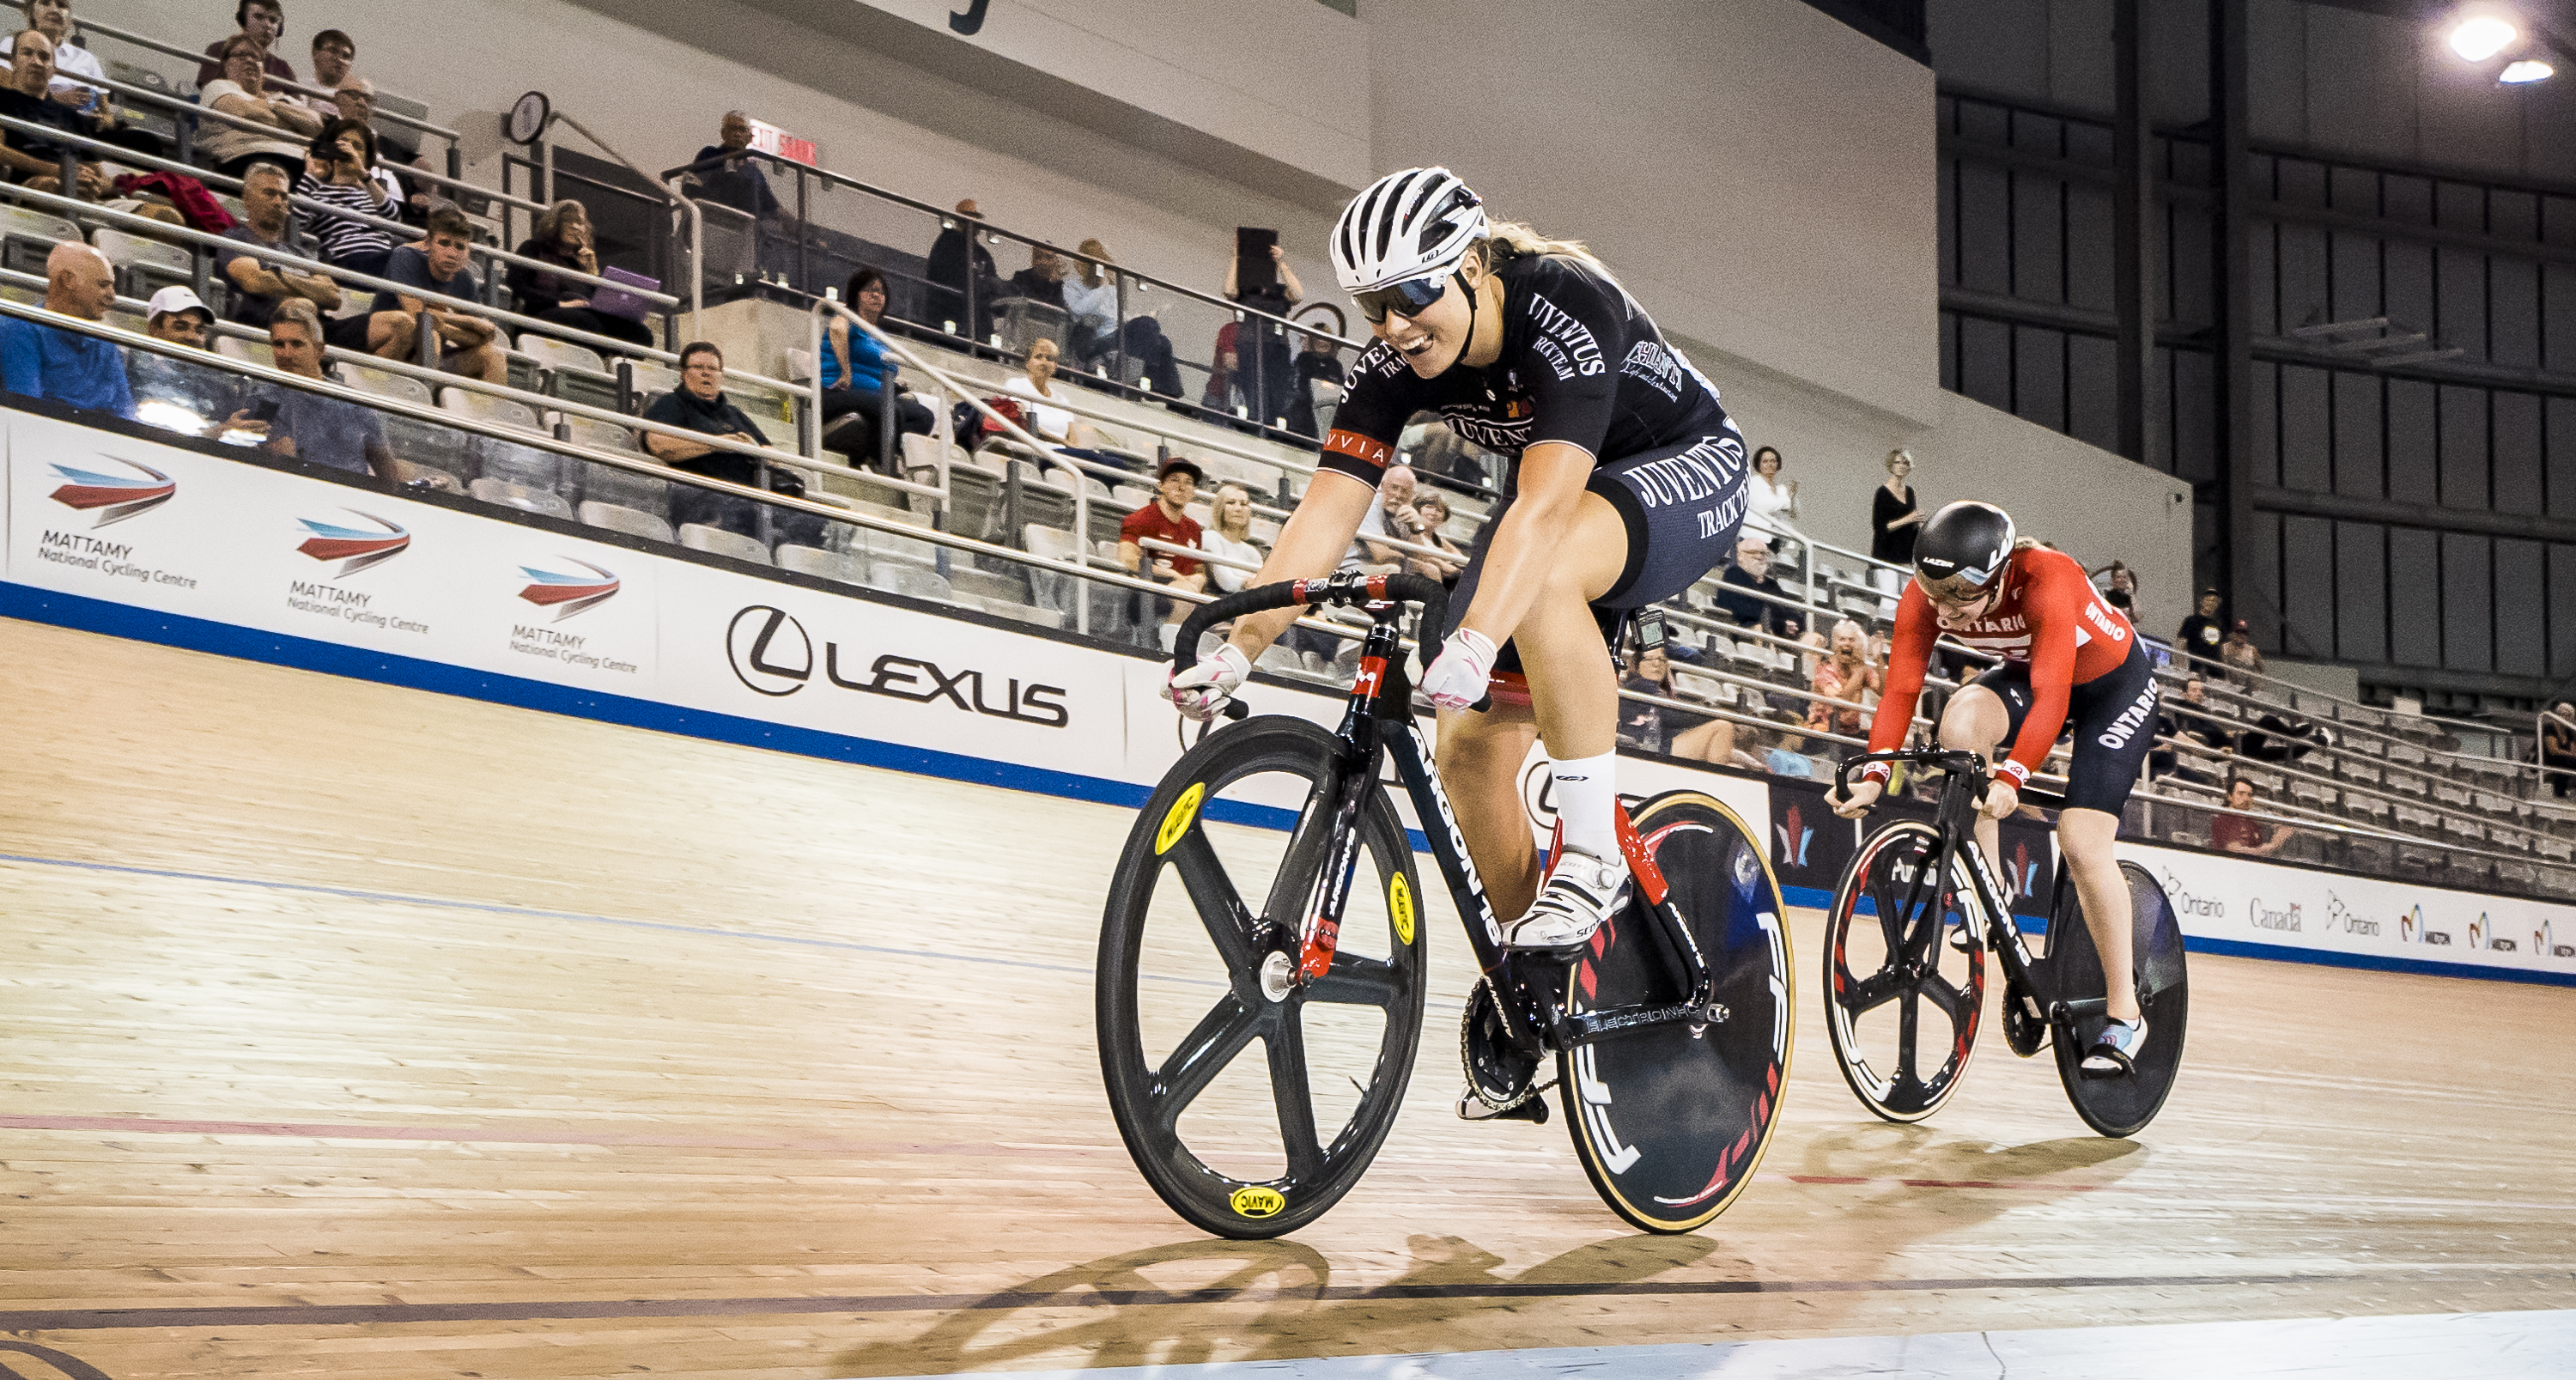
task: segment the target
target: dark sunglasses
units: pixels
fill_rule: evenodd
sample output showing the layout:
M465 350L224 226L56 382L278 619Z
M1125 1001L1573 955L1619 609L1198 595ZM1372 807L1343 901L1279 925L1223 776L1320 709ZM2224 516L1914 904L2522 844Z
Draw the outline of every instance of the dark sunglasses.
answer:
M1354 299L1364 319L1372 324L1381 322L1391 313L1411 318L1441 300L1447 289L1447 276L1428 276L1354 294Z

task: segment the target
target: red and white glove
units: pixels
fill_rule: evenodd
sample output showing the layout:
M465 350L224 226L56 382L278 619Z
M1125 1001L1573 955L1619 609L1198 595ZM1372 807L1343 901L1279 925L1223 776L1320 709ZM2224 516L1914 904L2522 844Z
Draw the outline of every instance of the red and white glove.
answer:
M1209 722L1219 714L1250 673L1250 664L1240 651L1227 642L1205 656L1190 670L1171 674L1163 693L1182 715L1196 722Z
M1462 710L1471 708L1489 694L1491 670L1499 651L1488 638L1472 630L1461 627L1448 638L1443 650L1424 674L1419 688L1441 709Z

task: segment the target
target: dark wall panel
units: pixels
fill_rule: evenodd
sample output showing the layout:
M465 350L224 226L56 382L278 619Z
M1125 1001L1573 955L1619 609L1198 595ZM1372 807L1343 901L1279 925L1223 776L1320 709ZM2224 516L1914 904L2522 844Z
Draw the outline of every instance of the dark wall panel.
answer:
M2111 196L2106 188L2074 183L2068 187L2066 207L2066 266L2068 285L2067 300L2073 305L2095 310L2112 310L2114 289L2112 280L2114 223Z
M2338 372L2332 378L2334 444L2334 492L2346 496L2378 498L2384 493L2381 381L2376 375Z
M2210 435L2215 404L2214 364L2212 355L2195 350L2176 350L2171 374L2172 412L2179 435L2198 438ZM2171 472L2184 480L2197 483L2215 478L2214 450L2203 440L2180 448L2174 456ZM2264 465L2258 439L2256 464L2258 475ZM2258 430L2265 425L2259 403L2255 424Z
M2211 257L2213 246L2209 214L2192 205L2168 205L2168 222L2171 239L2166 257L2166 312L2174 321L2187 326L2205 326L2211 321L2212 276Z
M2446 386L2440 389L2440 487L2443 506L2480 511L2489 508L2487 393L2480 389Z
M2013 175L2013 293L2020 297L2054 303L2063 301L2064 227L2063 201L2064 185L2060 179L2016 171Z
M2380 240L2375 236L2340 230L2331 233L2329 244L2330 308L2334 320L2348 322L2382 315L2381 290Z
M2062 432L2066 425L2065 388L2065 333L2044 328L2015 326L2014 412L2025 419Z
M2243 562L2250 579L2251 591L2239 591L2231 603L2236 617L2249 623L2249 634L2258 646L2268 651L2280 651L2281 567L2280 517L2261 512L2250 525L2250 549L2243 554Z
M2497 631L2496 668L2499 673L2537 677L2546 673L2545 569L2542 543L2500 538L2494 544L2495 627Z
M2368 664L2387 661L2387 638L2385 529L2375 524L2341 522L2335 523L2335 657Z
M2576 519L2576 398L2552 398L2547 401L2544 417L2546 454L2547 516ZM2565 616L2576 617L2576 607L2565 610Z
M2382 263L2385 311L2392 321L2411 330L2432 333L2436 326L2433 279L2433 256L2431 246L2393 239L2385 245Z
M2280 227L2278 239L2279 277L2279 329L2284 333L2303 326L2321 324L2332 319L2327 293L2326 236L2322 229L2286 223Z
M1971 317L1960 321L1960 369L1959 390L1975 400L2004 411L2011 411L2011 330L2003 324Z
M1959 168L1958 193L1960 208L1959 253L1959 282L1974 290L2002 293L2010 292L2010 238L2011 222L2008 176L2002 168L1964 161Z
M2576 376L2576 265L2554 263L2541 266L2542 369Z
M2068 433L2081 441L2116 452L2118 448L2117 421L2117 349L2114 341L2098 337L2071 335L2067 338L2068 366L2067 401Z
M1943 312L1940 316L1940 384L1943 389L1956 392L1962 390L1959 362L1960 336L1960 319L1953 313Z
M2337 600L2334 524L2326 519L2292 515L2282 519L2282 601L2284 624L2281 646L2288 655L2326 660L2336 654L2335 616Z
M2484 360L2487 352L2485 258L2474 251L2446 248L2436 251L2437 291L2437 330L2442 344L2462 348L2470 360Z
M1945 157L1938 162L1937 191L1937 245L1939 282L1944 286L1957 284L1959 251L1958 222L1959 208L1957 192L1958 160Z
M2435 386L2418 381L2393 379L2386 384L2387 410L2386 467L2389 497L2398 501L2430 506L2439 502L2439 458Z
M2525 369L2538 367L2540 346L2538 277L2535 264L2501 257L2488 260L2491 358L2497 365Z
M2252 306L2252 330L2257 336L2279 334L2279 282L2277 248L2278 225L2274 222L2256 221L2250 228L2248 238L2249 294Z
M2491 539L2481 534L2441 533L2443 665L2449 670L2484 673L2493 669Z
M2279 365L2257 360L2252 366L2251 390L2254 480L2258 484L2278 486L2281 482L2280 455Z
M2280 406L2282 486L2299 491L2325 492L2331 489L2331 451L2332 425L2327 372L2300 365L2282 365L2281 370Z
M2437 534L2422 529L2391 528L2388 537L2388 572L2390 596L2391 660L2397 664L2432 667L2441 665L2441 568Z
M2548 553L2548 601L2550 640L2548 674L2553 677L2576 676L2576 545L2552 543Z
M2493 504L2497 512L2526 515L2543 512L2544 503L2541 443L2541 399L2534 394L2501 391L2491 394Z

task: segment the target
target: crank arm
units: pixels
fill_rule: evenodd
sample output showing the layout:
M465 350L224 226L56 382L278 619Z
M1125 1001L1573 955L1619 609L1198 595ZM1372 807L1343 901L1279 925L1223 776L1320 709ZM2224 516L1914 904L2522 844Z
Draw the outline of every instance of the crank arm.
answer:
M1557 1016L1553 1032L1557 1049L1566 1050L1611 1036L1657 1025L1681 1023L1703 1025L1721 1024L1730 1018L1731 1012L1721 1004L1711 1003L1705 1006L1686 1004L1623 1007Z

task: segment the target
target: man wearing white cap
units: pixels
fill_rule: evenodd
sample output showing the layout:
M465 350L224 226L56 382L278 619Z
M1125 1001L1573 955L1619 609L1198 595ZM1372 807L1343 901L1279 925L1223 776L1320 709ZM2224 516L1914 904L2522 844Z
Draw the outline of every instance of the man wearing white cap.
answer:
M176 285L162 288L149 300L147 331L154 338L202 350L207 348L206 333L214 318L212 312L190 288Z

